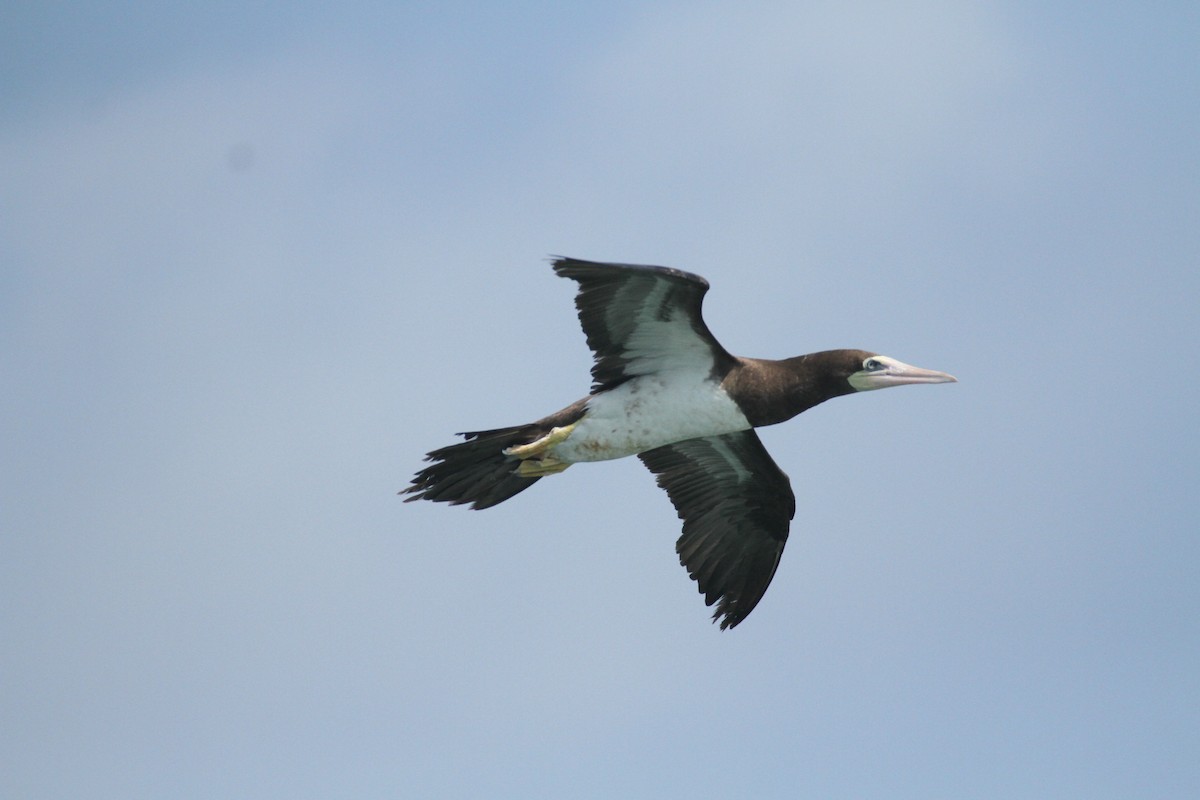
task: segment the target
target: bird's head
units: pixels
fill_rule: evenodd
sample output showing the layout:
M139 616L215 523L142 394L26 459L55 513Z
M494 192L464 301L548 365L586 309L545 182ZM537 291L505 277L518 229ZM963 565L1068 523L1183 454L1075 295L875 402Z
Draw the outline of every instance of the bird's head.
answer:
M908 384L928 384L958 382L955 377L943 372L916 367L886 356L862 351L844 351L848 353L847 375L846 380L855 391L866 391Z

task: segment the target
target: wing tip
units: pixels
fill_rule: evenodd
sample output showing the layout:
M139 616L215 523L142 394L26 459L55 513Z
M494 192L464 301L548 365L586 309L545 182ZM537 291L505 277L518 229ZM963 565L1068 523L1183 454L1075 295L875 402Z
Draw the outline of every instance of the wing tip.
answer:
M719 608L714 613L712 619L713 624L719 623L719 630L723 631L734 628L745 619L745 615L737 615L731 610Z
M551 254L549 258L553 269L557 275L578 280L587 277L596 277L598 273L605 272L614 273L618 272L650 275L684 281L703 287L706 291L710 286L707 280L699 275L672 267L615 262L602 262Z
M721 631L734 628L746 619L754 609L762 598L761 594L743 607L742 598L733 597L732 599L728 593L721 597L711 619L713 624L718 624Z

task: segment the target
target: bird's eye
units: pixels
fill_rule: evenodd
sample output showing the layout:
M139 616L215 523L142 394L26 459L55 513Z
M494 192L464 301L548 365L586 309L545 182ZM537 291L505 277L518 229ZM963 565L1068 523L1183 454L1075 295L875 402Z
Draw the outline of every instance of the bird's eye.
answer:
M873 359L868 359L864 362L864 366L867 371L876 371L882 369L884 366L882 362L872 358Z

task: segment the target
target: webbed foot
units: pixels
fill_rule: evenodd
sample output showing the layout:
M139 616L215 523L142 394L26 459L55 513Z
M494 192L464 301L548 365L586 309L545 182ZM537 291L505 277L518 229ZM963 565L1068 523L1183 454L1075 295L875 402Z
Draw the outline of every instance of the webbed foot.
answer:
M575 423L562 427L555 427L546 435L528 444L512 446L503 450L504 454L522 459L516 472L523 477L540 477L564 471L570 464L554 457L549 451L556 445L565 441L575 429Z

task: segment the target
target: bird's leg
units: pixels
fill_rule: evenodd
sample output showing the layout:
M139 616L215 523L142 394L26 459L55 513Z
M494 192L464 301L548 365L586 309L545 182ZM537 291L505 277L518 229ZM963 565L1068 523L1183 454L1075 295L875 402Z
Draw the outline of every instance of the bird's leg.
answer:
M571 464L559 460L549 453L550 448L566 440L574 430L575 424L562 427L555 427L546 435L530 443L523 445L516 445L505 449L502 453L522 459L517 469L518 474L524 477L540 477L564 471Z
M504 454L526 459L543 454L550 448L566 440L574 430L577 425L573 424L563 427L555 427L547 434L531 443L509 447L504 450Z

